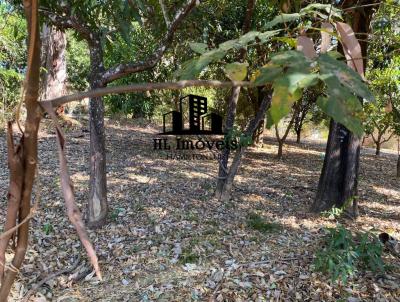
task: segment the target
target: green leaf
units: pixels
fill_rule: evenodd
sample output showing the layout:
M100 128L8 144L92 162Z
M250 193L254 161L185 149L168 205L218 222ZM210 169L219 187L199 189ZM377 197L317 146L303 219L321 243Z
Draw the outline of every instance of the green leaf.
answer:
M258 74L254 81L255 85L259 85L266 84L273 81L280 75L283 73L283 68L277 65L268 64L260 69Z
M285 23L297 20L301 18L301 14L297 13L292 13L294 14L282 14L277 16L271 21L266 23L264 27L265 29L269 29L278 24Z
M244 63L234 62L236 63L227 64L225 67L225 72L229 79L233 81L241 81L245 79L247 75L247 68L249 64L248 63Z
M312 14L316 13L325 19L327 18L327 16L317 11L319 10L332 14L330 15L338 18L342 20L342 16L341 11L330 4L312 3L300 10L300 15Z
M275 81L273 86L274 90L272 98L270 110L271 120L274 124L277 124L281 118L285 117L290 111L295 101L301 98L302 93L300 89L293 89L294 86L288 87L288 83L289 81L287 77L282 77Z
M199 75L201 71L211 63L217 61L221 59L226 55L225 51L218 49L214 49L214 50L207 52L203 54L199 57L195 58L184 63L181 69L177 72L177 76L183 80L192 79Z
M208 47L208 45L204 43L200 43L192 42L193 43L189 43L189 47L195 52L199 54L203 54L207 51Z
M274 40L282 42L288 44L290 47L295 48L296 48L297 44L297 40L295 38L283 37L278 37L274 38Z
M271 57L271 62L274 64L284 66L295 66L301 69L310 67L312 61L306 58L305 56L302 52L293 50L288 50L290 51L281 52Z
M327 114L333 118L336 121L344 125L348 129L360 137L362 136L364 131L361 120L359 116L362 112L362 107L360 102L358 98L354 96L350 96L346 101L342 99L336 95L330 95L327 97L319 97L317 101L317 105Z
M340 61L336 60L330 56L326 54L321 54L318 59L318 61L320 68L321 79L325 81L330 78L335 77L339 80L341 84L348 88L352 92L365 99L370 101L374 101L375 99L368 87L363 81L359 74L353 70L344 63ZM341 89L339 86L337 89Z

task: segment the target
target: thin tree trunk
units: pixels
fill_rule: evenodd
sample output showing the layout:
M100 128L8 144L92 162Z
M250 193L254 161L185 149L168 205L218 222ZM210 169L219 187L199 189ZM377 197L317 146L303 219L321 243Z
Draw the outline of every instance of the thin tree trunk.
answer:
M296 143L299 144L300 144L301 140L301 130L297 130L296 133Z
M282 159L283 155L283 142L284 141L280 140L278 142L278 150L277 157L279 160Z
M262 119L260 122L260 123L256 130L254 131L252 139L253 143L252 145L255 146L263 145L263 141L265 125L265 119Z
M8 195L9 203L19 203L18 214L18 222L22 222L30 213L32 189L35 178L37 163L37 143L39 124L42 116L40 107L38 102L39 90L40 64L40 44L38 12L38 5L37 0L23 1L28 27L28 67L26 72L24 100L27 114L24 133L19 144L15 149L10 128L8 134L9 138L8 142L9 158L17 155L18 164L12 168L17 168L17 178L22 177L22 185L19 192L13 188L13 184L16 179L10 179L10 193L17 193L18 195ZM17 240L14 257L9 269L7 269L1 281L0 296L0 301L6 301L15 278L24 260L28 244L29 220L18 228L17 233ZM6 220L10 217L16 218L15 212L7 214ZM7 245L9 238L1 239L6 241ZM13 221L14 226L17 221Z
M227 174L226 181L221 191L221 194L219 198L220 201L225 202L229 200L231 196L232 188L234 179L239 169L242 157L246 149L246 146L240 146L236 152L231 165ZM248 136L252 135L255 130L256 130L257 126L264 117L266 112L270 105L272 97L272 93L268 93L263 99L258 110L256 115L249 124L244 134Z
M381 143L379 140L377 143L376 141L376 150L375 155L378 156L380 155Z
M106 166L105 132L104 123L104 105L101 98L91 98L89 104L90 138L90 189L88 207L87 221L89 227L94 228L100 227L105 224L108 210L107 199ZM96 45L90 45L91 73L91 89L102 88L100 76L104 70L103 65L103 55L99 43L93 43Z
M222 192L223 188L225 184L228 171L228 163L230 152L230 148L224 148L221 153L221 157L219 163L219 169L217 185L215 194L216 198L220 199ZM237 104L240 92L240 87L233 87L231 95L229 102L227 116L225 124L225 132L228 133L233 129L236 114Z
M219 166L218 179L215 194L216 198L220 200L227 180L228 160L229 160L230 150L229 148L224 148L222 151ZM241 87L237 86L232 88L230 100L229 100L227 116L224 129L225 133L229 133L233 128L235 120L236 114L237 104L239 97ZM247 4L247 8L242 28L242 34L248 33L251 27L251 22L254 10L255 4L255 0L248 0ZM247 55L246 49L241 49L238 59L239 61L243 61Z

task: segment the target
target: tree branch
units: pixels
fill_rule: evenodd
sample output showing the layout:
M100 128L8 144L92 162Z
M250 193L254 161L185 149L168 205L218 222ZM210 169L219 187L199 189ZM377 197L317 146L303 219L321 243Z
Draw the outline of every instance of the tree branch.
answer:
M162 12L167 28L168 26L169 28L170 22L166 8L164 3L163 0L159 0L159 2Z
M52 24L61 30L69 29L73 29L83 37L86 41L91 42L93 38L93 32L95 31L89 29L82 20L77 17L72 15L70 8L65 7L62 15L42 8L39 9L40 13L48 18Z
M232 81L224 82L212 80L182 80L184 81L157 83L144 83L120 86L102 88L60 97L40 102L43 108L47 104L51 104L54 108L73 101L82 100L86 98L95 98L110 94L116 94L138 92L157 90L180 90L189 87L206 87L227 88L236 86L249 87L255 87L254 83L245 81Z
M174 35L178 27L190 12L199 4L201 0L188 0L185 6L180 10L176 14L173 20L168 27L168 29L159 46L146 60L142 61L125 64L120 64L109 69L103 74L102 79L102 84L106 84L132 73L140 72L146 70L153 68L160 60L164 54L167 49L173 41Z

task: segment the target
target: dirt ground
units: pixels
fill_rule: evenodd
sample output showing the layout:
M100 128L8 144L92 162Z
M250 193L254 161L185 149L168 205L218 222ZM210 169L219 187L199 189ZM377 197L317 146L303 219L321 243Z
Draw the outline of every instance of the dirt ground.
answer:
M215 301L294 301L400 301L400 278L398 260L385 253L385 261L394 265L393 270L384 275L375 275L369 272L359 272L345 287L332 284L328 277L313 271L313 255L321 245L325 227L334 226L338 221L310 214L309 207L314 198L324 154L324 147L310 144L286 144L282 161L275 159L277 147L273 139L266 139L263 148L251 148L246 155L238 175L232 200L224 205L213 199L218 164L216 160L166 160L166 152L153 152L153 138L158 137L156 129L125 122L107 121L108 191L110 215L108 224L101 229L89 232L98 254L105 281L100 282L94 276L77 236L66 216L58 178L57 149L52 131L42 130L40 138L40 177L36 192L40 191L40 209L31 222L30 244L26 259L12 293L13 301L20 301L28 289L50 274L72 266L80 254L78 265L74 271L51 279L41 287L33 301ZM364 153L361 158L360 177L360 216L357 221L339 220L353 231L376 229L389 232L400 239L400 199L399 180L395 178L396 155L375 156ZM78 127L66 131L68 140L67 150L70 170L74 182L77 201L83 211L88 195L88 170L89 133ZM4 221L8 181L5 135L0 133L0 185L1 225ZM264 233L249 227L246 221L251 212L282 226L273 231Z

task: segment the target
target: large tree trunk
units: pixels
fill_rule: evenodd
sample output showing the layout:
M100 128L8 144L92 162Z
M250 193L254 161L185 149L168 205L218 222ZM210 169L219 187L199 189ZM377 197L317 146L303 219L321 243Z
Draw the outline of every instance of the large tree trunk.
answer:
M67 75L66 58L66 38L65 33L55 29L56 28L45 24L44 23L42 31L42 59L41 57L42 65L46 71L41 74L41 99L52 99L64 95L66 91L66 79Z
M360 139L355 136L343 126L331 120L328 141L326 149L326 153L315 200L311 208L312 211L319 212L329 209L334 206L339 207L345 206L345 203L353 201L353 216L356 217L358 213L356 195L357 197L357 183L359 162L360 146ZM343 8L351 8L356 4L361 6L366 5L360 9L350 9L348 12L351 16L353 31L359 35L362 55L364 59L364 69L366 65L367 49L368 45L364 35L369 33L371 20L375 7L367 4L377 3L377 0L366 0L359 3L353 0L343 1Z
M106 165L105 133L104 122L104 105L101 97L90 99L89 105L90 135L90 191L89 196L87 222L89 227L94 228L102 226L106 221L108 209L107 200ZM91 72L90 81L91 89L94 89L102 87L101 80L101 75L104 70L103 63L103 54L99 44L99 40L94 42L94 45L90 45Z
M328 140L326 150L325 158L318 187L316 198L312 206L312 210L316 212L327 210L333 207L343 207L346 202L350 202L357 195L357 179L359 162L360 146L360 139L354 135L342 125L331 120Z

